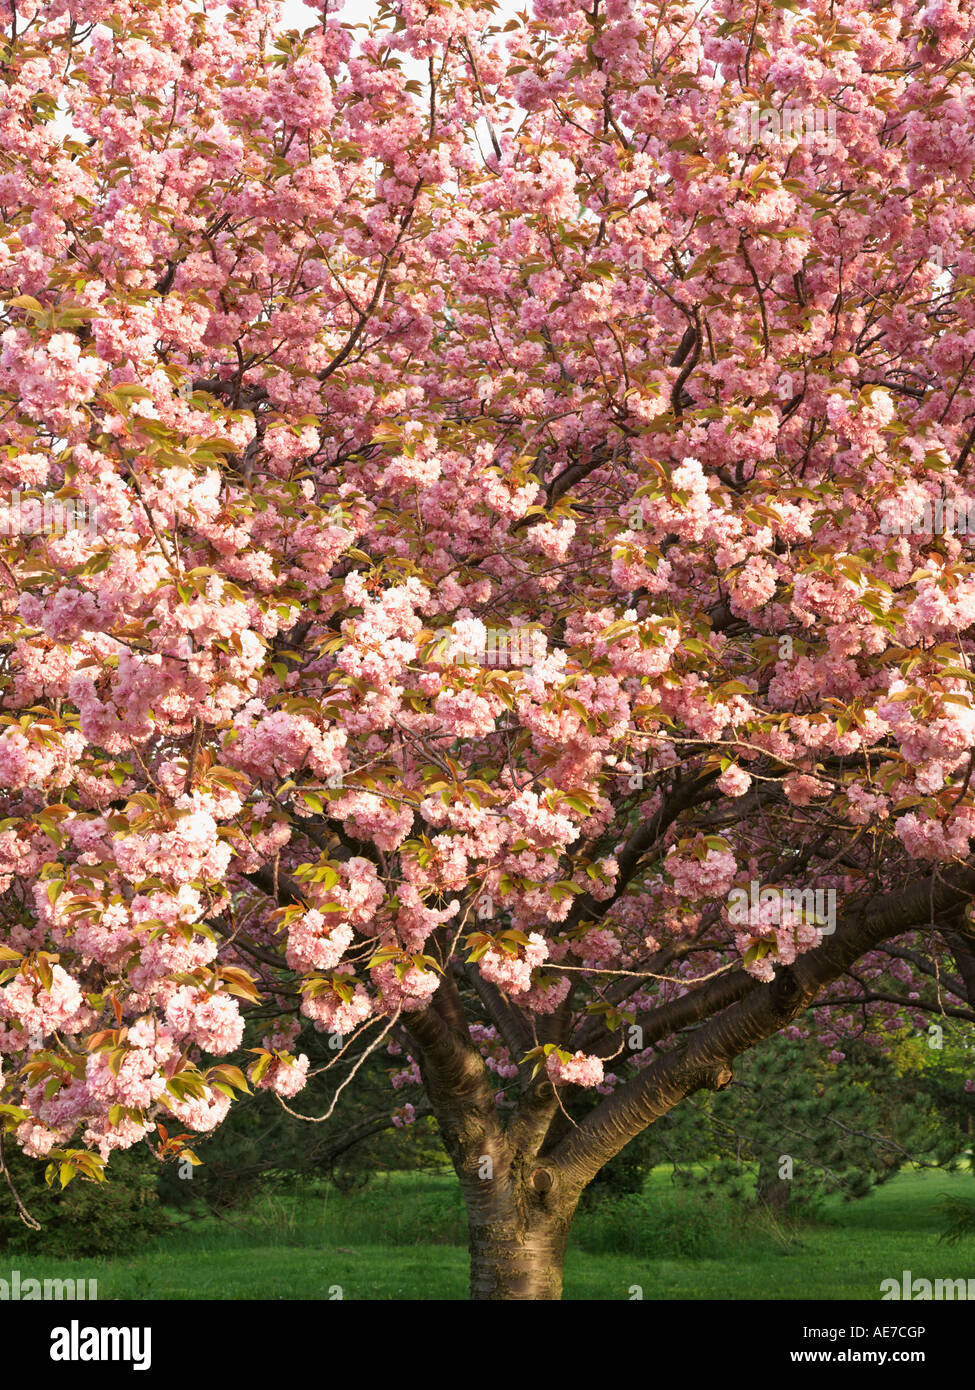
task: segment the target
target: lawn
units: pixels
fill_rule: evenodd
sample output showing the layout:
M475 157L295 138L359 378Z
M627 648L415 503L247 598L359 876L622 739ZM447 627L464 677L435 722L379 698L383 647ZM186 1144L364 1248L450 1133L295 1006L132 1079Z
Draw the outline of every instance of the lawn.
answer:
M944 1221L935 1205L949 1192L972 1194L971 1174L906 1170L859 1202L828 1201L812 1222L785 1226L740 1209L727 1200L673 1187L668 1169L653 1172L640 1196L578 1214L565 1270L565 1298L583 1300L646 1299L879 1299L881 1280L907 1269L925 1278L975 1278L975 1239L950 1248L937 1240ZM467 1294L466 1234L459 1194L450 1175L391 1174L378 1176L364 1192L345 1197L326 1187L300 1196L268 1197L248 1212L233 1214L234 1225L212 1219L185 1222L136 1253L111 1259L60 1261L47 1257L9 1256L23 1277L96 1278L100 1299L279 1299L462 1300Z

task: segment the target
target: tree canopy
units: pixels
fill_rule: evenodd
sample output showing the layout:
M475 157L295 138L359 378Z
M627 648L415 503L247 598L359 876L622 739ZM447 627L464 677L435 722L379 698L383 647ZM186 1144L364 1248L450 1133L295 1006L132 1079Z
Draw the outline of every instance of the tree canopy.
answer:
M582 1188L632 1138L694 1091L728 1084L737 1055L786 1028L841 1040L864 1017L969 1025L975 1016L973 639L975 578L967 521L975 439L974 16L957 3L721 1L541 0L514 18L487 3L377 3L363 26L329 3L306 32L287 31L272 0L235 0L211 14L189 0L1 0L0 139L0 1049L6 1138L71 1179L143 1139L171 1158L219 1123L242 1087L267 1088L299 1113L309 1058L291 1051L301 1016L365 1057L394 1040L410 1054L463 1186L471 1221L474 1297L556 1297L567 1228ZM599 1097L578 1123L565 1109L574 1087Z

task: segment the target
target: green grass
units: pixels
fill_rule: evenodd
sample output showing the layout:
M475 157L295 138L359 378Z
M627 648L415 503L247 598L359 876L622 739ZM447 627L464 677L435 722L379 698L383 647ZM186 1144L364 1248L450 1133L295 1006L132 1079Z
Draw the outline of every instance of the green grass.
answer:
M948 1192L971 1194L972 1175L905 1171L858 1203L826 1202L815 1221L787 1227L733 1206L728 1200L673 1187L668 1170L655 1171L640 1198L578 1214L564 1274L566 1299L627 1300L637 1285L644 1299L879 1299L881 1280L909 1268L916 1278L975 1278L975 1239L951 1248L937 1241L944 1219L935 1206ZM389 1174L378 1177L365 1191L345 1198L331 1188L293 1197L265 1198L249 1212L233 1214L234 1226L209 1218L180 1225L132 1257L61 1262L50 1257L10 1256L23 1277L97 1278L99 1299L330 1299L338 1286L344 1299L461 1300L467 1293L466 1231L459 1191L450 1175Z
M715 1205L713 1227L699 1239L700 1255L652 1258L622 1254L600 1257L603 1266L597 1273L594 1256L576 1253L567 1259L565 1296L569 1298L626 1298L629 1285L642 1285L644 1299L880 1299L880 1281L910 1268L915 1278L975 1277L975 1240L950 1249L937 1239L945 1221L935 1207L948 1191L971 1192L971 1175L929 1171L903 1172L859 1202L827 1201L816 1221L787 1228L753 1214L737 1243L723 1203ZM669 1181L667 1174L654 1173L644 1200L659 1182ZM606 1284L602 1292L592 1290L594 1276ZM692 1204L687 1216L696 1218Z

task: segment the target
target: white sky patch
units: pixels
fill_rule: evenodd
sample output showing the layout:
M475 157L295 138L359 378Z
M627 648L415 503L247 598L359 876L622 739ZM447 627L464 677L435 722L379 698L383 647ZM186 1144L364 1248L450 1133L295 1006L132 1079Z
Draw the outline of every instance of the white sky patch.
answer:
M319 20L319 12L297 0L285 0L283 29L306 28ZM380 6L376 0L346 0L339 14L341 21L348 23L367 22L378 13ZM530 0L499 0L497 13L492 18L493 23L501 22L530 7ZM329 12L334 13L337 7L332 5Z
M304 4L299 0L285 0L282 26L285 30L293 28L304 29L319 21L320 12ZM374 0L347 0L338 16L343 22L352 23L366 22L377 13L379 7ZM330 5L330 12L334 12L337 7Z

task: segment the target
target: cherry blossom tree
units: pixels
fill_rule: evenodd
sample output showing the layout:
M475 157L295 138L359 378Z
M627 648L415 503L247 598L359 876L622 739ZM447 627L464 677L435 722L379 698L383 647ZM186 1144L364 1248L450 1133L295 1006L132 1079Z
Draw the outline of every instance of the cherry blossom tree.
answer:
M249 1087L267 1088L298 1114L310 1063L290 1050L303 1017L334 1040L335 1109L364 1059L392 1045L435 1114L470 1212L473 1298L557 1298L570 1220L583 1187L631 1139L694 1092L730 1083L736 1056L782 1029L841 1039L849 1025L968 1027L975 1018L973 642L975 570L964 525L975 468L974 17L959 0L755 1L543 0L509 20L492 0L375 3L364 26L325 3L307 32L286 31L275 0L234 0L210 14L192 0L0 0L0 431L0 884L0 1095L6 1138L61 1177L98 1178L110 1153L142 1141L175 1159Z

